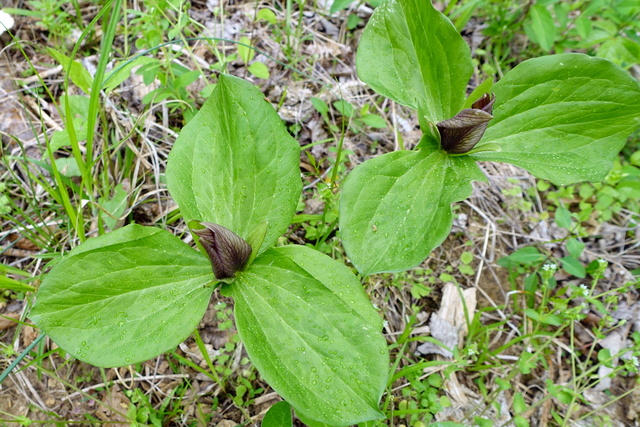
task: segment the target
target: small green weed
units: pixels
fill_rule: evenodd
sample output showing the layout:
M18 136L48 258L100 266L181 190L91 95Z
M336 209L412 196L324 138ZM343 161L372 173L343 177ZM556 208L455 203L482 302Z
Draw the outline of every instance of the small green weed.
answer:
M640 212L640 151L636 151L629 159L620 158L615 161L613 168L601 183L583 183L552 189L547 181L539 181L537 190L546 192L546 199L553 205L557 207L567 204L577 205L579 213L578 218L580 223L577 227L577 233L581 235L588 235L584 222L593 222L602 223L610 221L614 216L623 212L636 218L632 222L637 222L637 212Z
M637 2L625 0L568 1L552 0L522 2L513 0L488 1L482 0L473 0L460 2L450 2L457 6L452 8L452 17L458 29L462 30L474 11L480 19L486 23L483 33L487 38L484 45L477 52L482 68L486 75L500 74L522 60L546 53L560 53L579 50L607 59L625 68L640 62L640 38L636 35L639 25L640 7ZM528 40L519 35L525 33Z
M415 427L424 426L424 422L428 422L432 421L435 414L442 411L446 408L451 406L451 403L445 394L443 388L443 380L441 374L432 374L424 378L420 375L422 373L416 373L414 378L408 379L408 387L401 389L402 397L397 406L396 416L403 418L410 425Z
M554 403L553 417L562 425L575 421L574 413L581 405L589 405L582 393L607 378L636 372L638 363L636 357L640 352L640 346L636 342L614 354L600 344L608 334L622 325L610 315L618 307L621 295L639 287L638 283L627 283L618 288L600 292L599 285L609 264L601 258L585 265L578 260L584 247L576 238L570 238L566 243L567 256L557 259L549 254L545 255L535 247L525 247L502 259L497 262L509 270L509 279L512 285L512 314L506 321L519 325L520 332L518 337L496 348L487 347L492 331L504 327L505 322L486 325L475 324L470 330L470 340L479 345L478 358L475 368L482 371L492 366L504 372L503 390L511 389L511 381L518 376L531 374L539 369L547 370L554 357L568 358L572 373L569 384L560 386L551 379L547 379L545 396L526 406L523 396L513 401L516 425L528 425L523 415L551 398ZM595 337L591 343L577 342L576 337L576 328L592 312L598 313L599 320L590 331ZM590 280L579 285L569 280L560 285L554 276L561 270L570 277L585 279L589 276ZM514 366L508 367L500 359L500 354L517 354L517 360ZM607 376L600 375L604 366L609 369ZM495 396L495 392L486 396L489 403ZM523 321L514 320L520 315ZM558 346L553 345L560 341L564 343ZM625 360L618 364L621 357Z
M69 37L73 31L82 28L82 15L80 5L77 0L70 2L59 0L27 0L28 9L4 9L8 13L35 18L43 29L48 32L48 40L50 45L57 46L67 46L70 42Z

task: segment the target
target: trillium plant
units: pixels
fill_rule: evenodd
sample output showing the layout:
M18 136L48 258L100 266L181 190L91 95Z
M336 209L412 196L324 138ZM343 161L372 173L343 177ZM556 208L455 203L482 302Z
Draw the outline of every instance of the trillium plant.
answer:
M381 333L382 317L367 298L357 277L344 265L306 246L273 246L290 224L300 195L299 145L287 132L276 112L252 83L222 74L213 92L196 116L183 128L171 151L166 172L168 188L190 229L196 249L164 230L133 224L84 242L55 264L40 285L30 319L59 346L82 361L106 368L142 362L177 346L197 327L215 290L234 300L236 326L250 358L264 379L293 407L308 425L346 426L385 417L378 405L388 380L389 360L386 342ZM488 79L466 98L465 90L473 70L468 48L449 20L424 0L387 0L375 11L363 34L357 54L358 75L379 93L416 110L424 136L415 150L392 152L367 161L355 168L343 183L340 206L340 231L347 254L361 275L407 270L421 263L449 232L452 220L451 204L470 196L472 180L485 180L475 161L488 160L513 163L557 184L602 179L630 133L639 126L640 88L624 71L604 60L577 54L554 55L523 62L494 85Z
M236 326L251 360L266 381L306 419L330 425L346 425L383 417L377 406L387 381L389 360L386 342L381 333L382 319L363 291L361 284L348 267L309 247L292 245L273 248L275 241L286 231L294 214L302 186L299 169L300 145L288 133L277 114L258 89L245 80L221 74L214 91L195 117L183 128L170 153L166 173L168 188L190 228L199 249L194 249L165 230L132 224L81 244L51 269L39 288L30 318L58 345L81 360L102 367L115 367L143 361L176 347L197 327L215 290L233 298Z
M450 21L426 0L388 0L375 10L362 35L356 57L358 76L377 92L417 111L423 136L415 150L391 152L366 161L355 168L346 179L342 188L339 222L344 248L361 275L403 271L417 266L447 237L452 224L451 203L463 200L471 194L471 181L486 181L476 161L506 162L526 169L534 175L560 185L603 180L629 135L640 125L640 85L624 71L609 61L580 54L560 54L532 59L519 64L496 83L486 79L466 98L466 87L473 73L470 49Z

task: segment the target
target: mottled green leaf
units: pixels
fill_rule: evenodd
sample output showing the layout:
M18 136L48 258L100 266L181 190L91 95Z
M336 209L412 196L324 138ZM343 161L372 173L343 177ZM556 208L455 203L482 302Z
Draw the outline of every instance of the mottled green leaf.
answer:
M185 219L211 222L224 226L246 240L251 232L263 222L268 222L268 231L262 245L263 250L271 246L286 230L293 216L301 190L299 166L299 143L289 135L274 109L257 88L247 81L222 74L216 87L207 101L196 115L182 130L170 154L166 173L168 186L171 194L178 204Z
M38 289L35 305L29 317L46 334L64 350L81 360L102 367L122 366L147 360L173 348L188 337L201 319L207 307L213 288L205 286L213 280L210 263L207 258L167 232L156 228L130 225L108 234L87 240L55 265Z
M354 265L364 275L382 272L395 272L407 270L420 264L448 235L452 222L451 203L465 199L471 192L470 181L486 179L473 160L466 156L451 157L440 150L426 147L419 151L399 151L386 154L369 160L356 167L347 178L344 184L340 204L340 230L346 252Z
M434 8L429 0L386 0L376 9L363 32L356 56L357 70L359 77L377 92L401 104L419 110L419 117L435 123L452 117L459 112L464 102L466 86L473 70L468 46L448 18Z
M266 381L301 414L310 419L336 426L344 426L384 417L378 408L378 403L387 382L389 357L385 340L381 334L382 320L371 304L358 281L346 266L310 248L302 246L287 246L269 249L257 258L245 271L238 272L235 284L224 285L223 292L234 298L236 325L251 360Z
M361 116L358 120L362 121L366 125L372 128L382 129L387 127L387 122L380 116L376 114L368 114Z
M471 155L478 160L489 160L510 163L525 168L538 177L549 180L556 184L568 184L580 181L601 181L612 166L613 160L624 145L627 138L640 125L640 84L621 69L608 61L579 54L561 54L533 59L523 62L505 75L492 89L496 96L492 120L477 148L490 143L499 146L502 151L480 152Z

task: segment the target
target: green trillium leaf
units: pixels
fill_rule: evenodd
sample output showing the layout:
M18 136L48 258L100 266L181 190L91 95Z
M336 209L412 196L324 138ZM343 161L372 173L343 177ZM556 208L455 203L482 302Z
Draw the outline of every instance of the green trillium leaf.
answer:
M168 186L171 194L178 204L185 219L204 221L221 225L246 240L251 232L266 221L269 226L260 251L271 246L286 230L293 216L301 190L301 183L299 167L299 144L289 134L272 106L264 100L264 95L248 81L222 74L214 91L193 119L183 128L170 153L166 173Z
M236 325L252 362L267 382L301 414L307 418L334 426L345 426L384 417L377 407L387 382L389 357L385 340L381 334L382 320L371 304L357 279L346 266L313 249L302 246L286 246L269 249L259 256L244 270L237 273L235 282L222 288L222 292L234 298Z
M207 257L196 251L168 232L152 227L130 225L105 235L90 239L73 250L48 273L38 289L36 303L30 315L31 320L60 347L80 360L102 367L122 366L147 360L173 348L186 339L200 321L207 307L213 287L205 286L214 280Z
M585 180L598 181L603 179L612 166L613 160L625 144L627 138L640 124L640 84L617 66L605 60L580 54L561 54L533 59L523 62L507 73L492 89L497 97L493 112L494 119L490 121L483 138L476 147L480 148L487 143L500 146L500 151L484 151L471 154L474 159L509 163L525 168L537 177L549 180L556 184L569 184Z
M397 151L368 160L355 168L346 179L342 191L340 206L340 228L344 246L348 256L361 274L366 275L382 272L399 272L415 267L423 261L435 247L441 244L448 234L452 224L451 203L462 200L469 196L472 189L470 184L472 180L484 181L485 177L472 159L467 156L448 156L445 152L425 143L420 151Z
M375 10L363 32L356 56L357 71L360 78L377 92L401 104L418 110L419 117L435 123L452 117L460 111L464 102L466 86L473 71L469 47L449 20L433 7L430 0L386 0Z

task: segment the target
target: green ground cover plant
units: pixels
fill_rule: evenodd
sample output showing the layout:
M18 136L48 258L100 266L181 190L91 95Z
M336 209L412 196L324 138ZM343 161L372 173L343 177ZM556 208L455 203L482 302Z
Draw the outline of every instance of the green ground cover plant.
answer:
M332 425L348 425L382 416L377 407L387 379L388 353L381 332L381 319L347 267L305 246L271 247L291 222L301 188L298 170L299 146L287 133L276 113L254 86L241 79L222 75L207 102L181 133L172 150L167 169L168 186L203 251L198 252L162 229L130 225L85 242L54 266L41 285L30 318L58 344L79 359L98 366L111 367L141 362L175 347L193 331L203 315L213 291L221 284L221 292L235 300L235 323L251 359L266 380L304 417Z
M640 40L637 34L640 7L634 0L617 0L571 1L549 0L523 2L511 0L490 1L478 0L460 2L456 1L449 2L445 14L450 17L461 32L474 16L481 19L487 18L485 27L481 31L488 39L487 45L478 52L482 69L490 74L502 74L523 60L542 54L571 52L578 49L590 55L604 58L626 69L640 61ZM527 34L517 43L512 43L515 36L522 33Z
M603 179L631 133L637 129L640 121L640 85L623 70L608 61L579 54L565 54L540 57L523 62L494 84L488 79L466 98L466 87L473 70L468 46L448 19L429 4L409 0L385 2L375 11L364 32L358 49L357 65L360 78L381 94L417 111L423 136L416 150L393 152L364 162L350 173L343 186L340 208L340 229L346 252L362 275L384 272L396 272L415 267L448 235L452 222L451 203L465 199L471 192L471 181L485 180L475 161L507 162L525 168L538 177L562 185Z
M467 98L465 90L472 71L468 48L448 19L433 8L413 0L384 1L367 26L357 56L359 76L380 94L417 111L424 136L416 149L396 151L362 163L338 188L347 160L340 139L330 179L317 185L326 204L323 215L294 217L301 190L299 171L300 149L260 91L244 80L223 74L198 114L184 113L187 123L171 151L166 173L168 189L181 210L170 213L169 225L182 216L192 233L178 238L160 228L133 225L117 228L128 198L121 185L95 199L99 231L116 230L85 241L82 211L66 202L72 225L84 242L61 259L54 259L40 287L30 318L67 353L94 365L106 367L136 364L164 352L219 382L230 368L208 363L209 371L170 351L192 333L205 355L196 329L215 291L234 299L236 326L254 367L287 402L275 404L263 419L264 427L293 425L289 402L308 425L385 425L396 416L417 427L451 405L442 380L471 364L480 373L499 365L500 352L520 344L516 339L497 349L483 346L500 323L485 329L478 316L470 318L470 338L450 362L422 361L400 369L400 362L410 360L411 324L389 349L381 334L383 316L372 307L357 277L345 266L321 253L335 252L337 239L327 244L339 217L339 233L351 261L362 275L409 270L423 261L449 234L453 215L450 205L469 196L472 180L484 181L476 160L512 162L555 184L602 180L629 134L637 127L640 105L638 84L622 70L606 61L575 54L539 58L521 64L494 85L489 79ZM498 262L508 271L514 290L522 277L527 295L525 308L514 307L534 328L527 343L535 350L523 353L508 378L545 364L551 350L542 337L554 326L558 337L584 316L569 304L582 298L608 313L615 301L590 296L607 265L597 262L582 266L578 223L584 217L570 214L558 200L556 223L574 234L566 242L567 256L555 258L540 247L527 247ZM96 159L80 154L78 140L89 139L86 121L92 122L101 82L107 93L124 80L135 64L147 83L158 79L162 85L143 101L175 100L187 110L195 104L185 89L200 73L168 62L135 59L104 79L90 76L71 56L50 52L87 95L62 98L69 130L54 134L49 150L71 146L76 157L57 159L49 166L54 176L60 170L61 193L88 194ZM572 387L547 385L570 410L552 414L559 425L567 423L596 367L572 358L576 381ZM168 401L154 406L143 392L129 392L128 419L157 426L174 411ZM365 106L358 113L345 100L332 103L352 133L386 125ZM242 412L259 391L252 388L255 372L233 384L233 402ZM633 206L633 184L614 176L596 191L616 187L615 201ZM593 277L588 291L576 285L555 295L555 268L578 278ZM410 293L417 299L428 296L435 278L430 269L417 271ZM279 246L290 224L301 223L311 244ZM512 406L517 425L526 425L527 405L522 393L516 391ZM467 245L457 270L472 277L474 247ZM389 391L380 405L382 393L401 377L409 383L396 402ZM30 293L34 288L1 275L2 287ZM140 47L152 48L162 41L150 24ZM329 122L327 104L315 101L313 105L336 134L341 128ZM439 364L449 365L442 375L422 376L422 369ZM598 360L608 365L621 354L601 353ZM635 372L631 362L615 368L617 373ZM245 64L251 61L253 50L238 51ZM396 287L402 276L384 275ZM456 282L452 274L441 274L438 280ZM491 421L478 417L474 423L489 426ZM490 405L496 392L482 395ZM510 389L509 381L502 380L500 391ZM15 268L8 273L29 277ZM174 37L186 23L179 21ZM183 242L193 240L198 251ZM483 391L485 377L476 380ZM230 358L222 353L216 363Z

